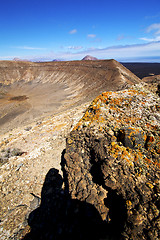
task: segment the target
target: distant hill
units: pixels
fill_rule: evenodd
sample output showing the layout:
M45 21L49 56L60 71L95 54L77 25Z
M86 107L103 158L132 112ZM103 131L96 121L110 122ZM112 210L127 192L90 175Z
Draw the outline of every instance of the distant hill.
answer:
M52 62L57 62L62 61L62 59L53 59Z
M81 60L99 60L97 58L89 55L87 55Z
M25 62L29 62L29 60L27 59L14 58L13 61L17 61L17 62L21 61Z

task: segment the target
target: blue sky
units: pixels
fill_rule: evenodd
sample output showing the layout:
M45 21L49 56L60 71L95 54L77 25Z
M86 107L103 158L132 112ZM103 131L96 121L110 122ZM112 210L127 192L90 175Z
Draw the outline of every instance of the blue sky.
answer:
M16 57L18 58L34 60L51 60L55 59L72 60L77 60L81 59L86 55L91 55L101 59L108 59L113 58L119 61L133 61L160 62L160 0L136 0L132 1L126 0L122 1L118 0L111 1L103 0L52 0L2 0L0 7L0 60L11 60Z

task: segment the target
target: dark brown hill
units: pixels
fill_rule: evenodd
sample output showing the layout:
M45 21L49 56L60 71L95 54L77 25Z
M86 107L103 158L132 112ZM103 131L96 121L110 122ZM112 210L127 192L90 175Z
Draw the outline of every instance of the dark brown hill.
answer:
M104 61L90 61L52 62L38 63L26 62L4 61L0 61L0 126L3 126L3 131L19 126L23 123L30 122L37 118L41 118L41 117L51 113L58 113L85 102L90 101L102 92L107 91L115 91L126 88L128 86L142 81L118 62L114 60L106 60Z

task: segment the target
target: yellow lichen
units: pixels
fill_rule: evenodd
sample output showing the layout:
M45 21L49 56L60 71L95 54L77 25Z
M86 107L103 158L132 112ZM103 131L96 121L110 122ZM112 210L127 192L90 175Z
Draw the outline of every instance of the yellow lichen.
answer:
M146 183L149 188L153 189L155 187L149 182Z
M68 144L72 144L73 142L74 141L70 138L68 138L67 141Z

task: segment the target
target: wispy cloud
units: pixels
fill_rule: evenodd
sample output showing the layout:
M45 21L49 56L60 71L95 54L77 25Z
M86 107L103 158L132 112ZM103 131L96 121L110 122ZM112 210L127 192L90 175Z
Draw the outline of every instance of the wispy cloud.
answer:
M160 62L160 41L156 41L158 42L150 42L143 44L137 44L127 45L115 46L103 48L94 48L90 47L89 49L83 50L82 48L76 49L74 49L78 51L72 51L72 45L71 48L61 52L55 52L51 51L50 53L43 55L27 56L23 56L23 58L35 61L41 60L42 61L57 59L70 60L76 60L81 59L86 55L91 55L98 58L99 59L115 59L119 61L137 61L140 59L147 59L144 61L151 61L155 61L155 59ZM11 57L11 56L6 57L0 56L0 59L12 59L16 56Z
M155 42L160 41L160 36L157 36L153 38L147 38L143 37L145 38L140 38L140 40L143 40L149 42Z
M15 58L16 57L14 56L0 56L0 60L11 60ZM18 55L18 57L16 56L18 59L19 57Z
M96 38L96 34L88 34L87 37L89 40L90 38L90 42L91 42L94 43L92 42L97 43L102 41L102 39L97 37Z
M33 47L27 46L16 46L11 48L14 48L26 50L46 50L46 48Z
M152 19L159 18L160 16L160 12L154 15L149 15L144 18L146 19Z
M83 48L82 46L69 46L66 48L73 50L79 50Z
M151 24L151 25L147 27L146 32L149 33L153 31L154 31L155 36L156 35L160 34L160 23L153 23L155 24Z
M126 45L122 46L116 46L104 48L94 49L87 52L85 53L92 55L93 55L99 58L113 58L117 59L136 58L150 56L160 56L160 41L158 42L157 42L142 44Z
M87 37L90 38L95 38L97 36L94 34L88 34Z
M69 34L73 34L77 33L77 29L73 29L69 31Z
M160 41L160 23L155 23L150 25L146 28L145 32L147 36L139 38L141 40L149 42L156 42Z
M160 57L160 41L158 42L154 42L142 44L127 45L121 46L116 46L104 48L92 48L81 51L74 52L69 52L67 51L51 54L48 56L41 56L41 58L48 59L52 59L59 58L57 59L76 60L81 59L86 55L91 55L96 57L100 59L115 59L119 61L135 61L141 58L149 59L150 62L152 60L151 59L156 57L160 60L159 55Z
M120 35L118 35L117 40L119 41L124 39L126 37L122 34Z

